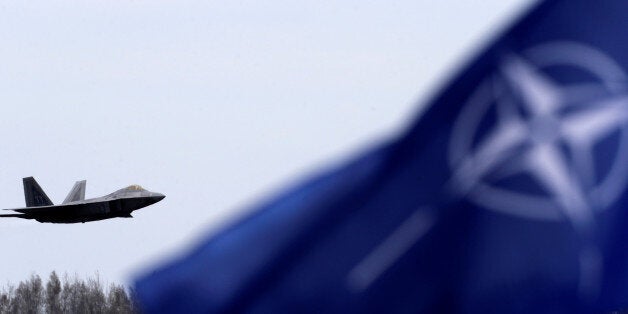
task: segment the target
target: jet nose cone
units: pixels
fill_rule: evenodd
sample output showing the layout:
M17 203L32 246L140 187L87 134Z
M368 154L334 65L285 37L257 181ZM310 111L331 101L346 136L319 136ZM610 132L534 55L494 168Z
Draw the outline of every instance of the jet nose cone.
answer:
M155 202L159 202L160 201L166 197L164 194L158 193L153 193L152 198L155 199Z

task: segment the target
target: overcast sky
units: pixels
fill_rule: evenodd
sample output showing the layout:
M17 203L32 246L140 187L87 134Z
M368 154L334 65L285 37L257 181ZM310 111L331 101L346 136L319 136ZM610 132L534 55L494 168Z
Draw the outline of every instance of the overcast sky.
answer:
M185 250L199 238L253 208L257 200L267 197L303 176L347 158L351 153L395 134L416 114L424 100L444 78L523 8L529 6L530 0L436 1L396 0L228 1L0 1L0 175L0 209L25 206L21 177L34 176L55 204L62 201L76 180L87 179L87 198L100 196L134 183L168 196L162 202L134 213L135 218L67 225L47 224L11 218L0 219L0 243L4 249L0 261L0 282L18 282L34 272L46 277L51 270L84 276L99 272L102 281L128 283L134 275L166 257Z

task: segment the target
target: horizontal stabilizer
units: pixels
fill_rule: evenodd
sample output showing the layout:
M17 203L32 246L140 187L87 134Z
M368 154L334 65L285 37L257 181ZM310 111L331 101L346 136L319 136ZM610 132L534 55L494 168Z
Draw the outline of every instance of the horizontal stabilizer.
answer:
M74 204L56 205L43 206L29 207L17 208L13 208L1 209L8 211L13 211L26 214L49 214L61 211L71 211L76 210L85 206L85 204L79 203Z
M68 204L66 203L73 202L83 200L85 199L86 184L86 180L81 180L83 181L77 181L63 202L63 204Z
M26 214L49 214L57 212L61 210L66 211L72 211L82 207L86 204L76 203L75 204L57 205L42 206L32 207L14 208L2 209L8 211L13 211Z
M29 216L24 214L0 214L0 218L17 218L30 219L34 219Z
M26 205L27 207L44 206L54 205L33 177L27 177L23 178L23 182L24 190Z

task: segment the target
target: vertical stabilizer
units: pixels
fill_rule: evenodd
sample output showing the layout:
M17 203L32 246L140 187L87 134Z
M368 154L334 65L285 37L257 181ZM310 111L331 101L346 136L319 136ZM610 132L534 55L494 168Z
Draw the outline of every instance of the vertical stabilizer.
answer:
M28 207L41 206L45 206L54 205L33 177L27 177L23 178L23 182L24 190L26 205Z
M83 180L81 181L77 181L63 202L63 204L83 200L85 199L86 181L87 180Z

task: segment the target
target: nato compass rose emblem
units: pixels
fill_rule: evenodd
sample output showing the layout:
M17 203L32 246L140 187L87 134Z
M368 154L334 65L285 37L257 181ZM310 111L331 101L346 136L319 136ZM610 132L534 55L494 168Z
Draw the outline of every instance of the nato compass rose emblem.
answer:
M626 74L613 60L599 50L578 43L557 42L534 47L520 54L505 55L495 73L482 82L463 108L453 127L449 150L449 162L453 172L453 190L479 206L504 213L532 219L549 220L568 220L581 237L586 238L592 233L595 213L606 209L616 201L625 189L628 169L628 99ZM592 244L580 256L581 269L594 269L601 258ZM581 271L581 285L594 285L593 274L585 274Z
M569 42L555 42L534 47L519 54L506 55L493 74L485 79L467 101L453 125L449 148L449 165L453 172L448 187L454 199L463 197L483 208L527 219L565 221L571 224L582 243L579 254L580 271L578 280L580 295L586 300L592 300L598 295L602 270L602 256L593 236L595 214L613 205L624 191L628 174L628 83L626 74L613 60L600 51L585 45ZM364 291L394 264L431 229L437 218L422 206L401 224L347 274L347 287L354 292Z

